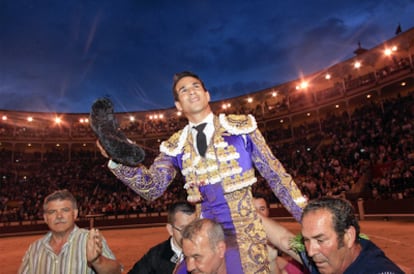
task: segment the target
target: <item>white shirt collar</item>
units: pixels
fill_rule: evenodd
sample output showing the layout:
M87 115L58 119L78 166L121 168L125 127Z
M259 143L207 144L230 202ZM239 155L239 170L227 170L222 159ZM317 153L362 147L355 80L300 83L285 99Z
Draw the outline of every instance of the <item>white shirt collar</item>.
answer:
M182 249L179 246L175 245L173 238L174 237L170 237L170 240L171 248L175 254L179 257L180 257L182 253Z
M214 127L214 115L212 112L206 116L204 120L197 124L196 124L189 122L189 129L192 135L194 144L196 144L196 138L197 130L194 129L194 126L196 126L202 123L207 123L207 124L203 131L205 133L207 140L207 145L211 144L210 143L210 141L214 133L215 128Z
M197 124L190 122L189 121L189 125L190 129L202 123L207 123L207 126L213 123L214 115L211 111L201 122Z

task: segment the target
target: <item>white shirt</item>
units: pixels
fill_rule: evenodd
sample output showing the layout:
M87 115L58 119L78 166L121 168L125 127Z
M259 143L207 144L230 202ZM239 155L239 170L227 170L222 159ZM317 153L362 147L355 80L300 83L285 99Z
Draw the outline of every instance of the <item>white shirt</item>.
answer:
M182 249L178 246L176 246L172 237L170 239L171 248L172 250L176 255L178 259L179 260L176 262L181 262L183 260L184 256L182 254Z
M206 136L207 143L207 147L210 144L212 137L214 133L215 128L214 127L214 114L211 112L203 121L197 124L196 124L189 122L189 127L191 130L191 132L193 139L194 146L197 147L196 139L197 131L194 127L200 125L198 124L207 123L206 126L203 131Z

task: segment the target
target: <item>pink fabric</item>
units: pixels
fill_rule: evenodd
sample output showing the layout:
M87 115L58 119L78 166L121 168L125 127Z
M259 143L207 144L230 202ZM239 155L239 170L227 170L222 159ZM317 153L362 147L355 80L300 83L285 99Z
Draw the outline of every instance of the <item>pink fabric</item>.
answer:
M289 260L287 264L284 269L288 274L302 274L307 273L309 272L304 272L301 264L293 260Z

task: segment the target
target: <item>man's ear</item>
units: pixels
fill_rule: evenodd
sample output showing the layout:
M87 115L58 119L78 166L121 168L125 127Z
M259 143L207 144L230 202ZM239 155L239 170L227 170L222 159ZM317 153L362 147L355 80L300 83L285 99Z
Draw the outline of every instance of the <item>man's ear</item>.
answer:
M182 108L180 102L176 101L175 100L175 105L178 111L182 111Z
M225 256L226 249L226 245L224 241L220 241L217 245L217 249L221 258L224 258Z
M74 219L75 221L78 217L78 209L74 209Z
M352 226L351 226L345 231L344 238L344 245L348 247L348 248L352 247L355 243L357 237L355 228Z
M208 90L206 90L207 96L206 94L208 101L209 103L210 101L210 94Z
M168 223L166 226L166 228L170 236L174 235L173 234L173 229L172 225Z

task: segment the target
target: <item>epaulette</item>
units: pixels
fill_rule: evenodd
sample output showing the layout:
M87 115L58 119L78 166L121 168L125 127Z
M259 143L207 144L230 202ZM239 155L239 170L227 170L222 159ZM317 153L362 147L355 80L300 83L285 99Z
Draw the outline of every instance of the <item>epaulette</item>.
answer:
M221 114L219 116L220 125L221 124L225 130L232 134L237 135L248 134L252 132L257 129L257 124L255 119L254 116L250 115L251 114L245 115L237 115L233 114L229 115Z
M182 152L185 141L187 137L188 131L188 125L183 128L183 129L178 131L171 136L168 140L162 142L160 146L160 151L170 156L175 156Z

